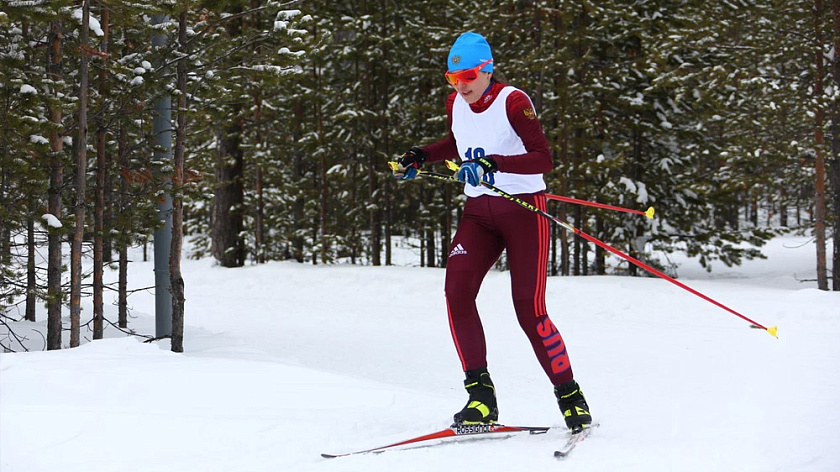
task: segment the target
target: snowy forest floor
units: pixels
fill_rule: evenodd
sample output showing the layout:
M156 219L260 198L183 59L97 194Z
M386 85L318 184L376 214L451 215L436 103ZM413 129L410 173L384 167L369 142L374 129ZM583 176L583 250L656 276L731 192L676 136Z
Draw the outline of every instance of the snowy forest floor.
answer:
M411 267L409 252L397 267L328 266L278 262L235 269L216 267L211 260L185 260L186 304L185 354L171 353L168 342L144 343L109 326L104 341L86 342L79 348L43 353L44 311L36 323L11 323L34 352L0 354L0 468L3 472L224 471L411 471L466 470L479 466L495 470L634 471L840 471L840 293L816 290L814 244L804 237L787 236L774 239L763 250L769 257L729 269L719 264L708 274L693 261L674 257L682 282L767 326L779 325L779 340L663 279L613 276L551 277L548 282L548 311L566 340L574 369L600 427L561 465L551 454L562 438L562 432L460 443L328 460L318 455L379 446L446 427L465 400L460 367L449 332L443 295L443 269ZM488 363L496 385L502 423L544 426L563 425L549 385L517 324L510 299L508 272L490 272L478 300L488 341ZM154 296L148 290L132 295L130 327L141 334L154 335ZM130 287L139 288L155 284L151 261L131 265ZM106 305L106 318L116 321L116 306ZM82 320L92 313L88 300Z

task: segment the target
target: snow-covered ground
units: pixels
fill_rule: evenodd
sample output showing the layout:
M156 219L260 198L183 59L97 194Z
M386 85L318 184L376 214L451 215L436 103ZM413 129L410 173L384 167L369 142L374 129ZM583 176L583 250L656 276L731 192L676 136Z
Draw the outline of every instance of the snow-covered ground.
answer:
M0 468L3 472L226 471L420 471L489 469L503 471L810 471L840 471L840 293L816 290L814 246L804 238L789 236L773 240L764 250L769 258L706 273L693 262L678 258L681 281L764 325L779 325L779 340L664 280L652 278L602 277L552 277L548 283L548 306L553 320L565 337L576 374L600 427L562 465L551 455L563 433L484 440L328 460L319 455L379 446L446 427L465 400L460 365L451 342L443 299L443 270L413 267L312 266L286 262L224 270L208 260L184 261L187 300L185 354L170 353L168 342L148 344L108 327L107 339L60 351L41 353L44 312L37 323L12 324L37 352L0 354ZM496 385L503 423L551 426L563 425L552 391L513 315L507 273L492 271L478 299L488 339L489 367ZM141 291L131 297L133 329L148 335L154 333L154 296ZM130 283L133 288L153 286L152 263L135 262L131 268ZM106 306L106 317L116 320L116 307Z

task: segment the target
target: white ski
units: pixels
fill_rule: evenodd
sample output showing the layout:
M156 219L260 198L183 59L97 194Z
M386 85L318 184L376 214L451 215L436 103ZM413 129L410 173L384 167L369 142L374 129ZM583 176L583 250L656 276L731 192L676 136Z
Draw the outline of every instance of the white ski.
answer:
M590 435L593 429L599 426L599 423L594 423L579 432L571 434L565 443L559 449L554 451L554 456L560 459L566 458L575 448L576 446Z

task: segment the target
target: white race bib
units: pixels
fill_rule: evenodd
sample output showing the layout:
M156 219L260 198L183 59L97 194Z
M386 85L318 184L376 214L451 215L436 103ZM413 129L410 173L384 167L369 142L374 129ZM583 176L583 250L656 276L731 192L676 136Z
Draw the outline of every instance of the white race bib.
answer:
M504 86L488 109L480 113L473 112L468 103L458 94L453 104L451 129L462 161L476 159L494 154L504 156L521 155L528 151L508 120L506 106L507 97L518 88L510 86ZM484 176L485 181L510 194L530 194L545 190L546 186L542 174L515 174L498 171ZM483 186L475 187L466 183L465 194L471 197L483 195L499 196L495 192Z

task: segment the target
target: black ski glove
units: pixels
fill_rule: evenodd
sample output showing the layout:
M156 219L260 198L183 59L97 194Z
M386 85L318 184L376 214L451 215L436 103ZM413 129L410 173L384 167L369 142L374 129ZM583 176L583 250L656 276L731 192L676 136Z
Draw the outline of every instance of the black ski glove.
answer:
M398 168L393 170L393 174L395 178L407 180L415 178L419 169L422 167L429 153L418 147L413 147L397 159Z

